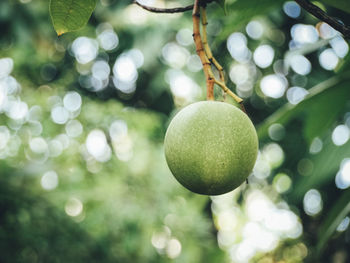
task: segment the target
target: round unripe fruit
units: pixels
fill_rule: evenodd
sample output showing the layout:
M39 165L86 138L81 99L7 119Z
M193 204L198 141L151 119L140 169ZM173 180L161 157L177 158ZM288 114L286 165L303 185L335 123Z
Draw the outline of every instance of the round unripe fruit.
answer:
M251 172L256 161L258 149L258 140L255 128L250 120L245 113L233 105L222 102L208 101L202 101L190 105L181 110L172 120L167 130L164 143L166 160L169 167L172 173L179 182L188 189L196 193L208 195L219 195L230 191L242 184Z

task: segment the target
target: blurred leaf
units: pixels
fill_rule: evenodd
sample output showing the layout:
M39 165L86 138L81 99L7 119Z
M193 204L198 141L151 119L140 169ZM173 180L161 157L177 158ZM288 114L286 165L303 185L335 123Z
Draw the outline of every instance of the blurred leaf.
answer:
M330 183L334 180L335 175L339 168L341 162L344 158L349 157L350 153L350 141L345 144L341 146L337 146L332 143L331 134L328 139L323 143L323 148L321 152L316 155L311 157L311 160L313 164L313 169L311 174L305 177L298 177L298 180L296 181L294 190L291 194L292 199L296 202L299 202L307 191L312 188L319 188L324 185Z
M344 58L344 59L340 61L339 65L336 67L335 72L339 74L342 73L350 68L350 51Z
M343 109L349 97L350 97L348 89L349 82L339 84L339 88L338 86L326 91L322 95L315 97L311 102L309 102L305 108L305 112L306 116L304 124L304 137L310 145L313 139L318 136L323 134L333 123L336 119L339 114Z
M350 211L350 189L349 189L345 191L344 191L340 198L335 202L334 203L333 207L327 214L327 216L321 225L319 231L319 240L317 246L317 252L318 256L320 256L325 245L334 232L341 222L346 216Z
M77 30L83 27L88 21L96 5L96 0L50 0L50 13L53 24L56 31L58 35L62 35L64 33L71 31Z
M320 1L334 7L346 12L350 13L350 1L348 0L335 0L337 1L331 0L322 0Z
M345 102L345 98L349 97L348 91L346 85L342 85L347 78L349 78L349 73L344 73L344 74L330 78L309 89L309 93L303 101L296 105L288 103L283 106L267 118L263 123L258 126L257 130L260 140L265 139L268 135L268 129L271 124L276 123L285 124L298 115L303 112L307 115L305 130L305 133L308 139L315 137L315 132L320 133L311 126L316 124L318 129L323 127L331 122L329 118L333 118L332 122ZM312 122L312 124L308 125L308 121ZM325 114L328 116L321 116L321 114ZM319 103L322 105L315 105ZM329 99L328 96L332 96Z

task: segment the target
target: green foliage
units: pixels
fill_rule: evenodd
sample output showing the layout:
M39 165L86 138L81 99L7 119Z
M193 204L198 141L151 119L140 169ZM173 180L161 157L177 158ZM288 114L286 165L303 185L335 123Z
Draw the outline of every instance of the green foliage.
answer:
M89 19L96 5L96 0L50 0L50 13L53 24L58 36L70 31L74 31L80 29L85 26Z
M291 193L291 197L297 202L301 202L304 195L310 188L321 188L332 183L334 181L334 177L338 170L343 159L348 157L350 153L350 148L349 150L350 143L347 143L341 146L334 145L329 135L324 142L323 150L318 154L314 156L308 156L310 159L313 166L311 173L306 176L298 178L295 183L295 190Z
M350 213L350 188L349 190L344 191L340 197L334 202L334 206L330 210L319 229L318 237L319 239L317 245L317 256L322 255L323 250L327 243L334 233L336 229L344 218Z
M2 262L36 262L40 261L49 262L76 262L99 261L110 262L111 258L110 259L107 251L103 249L103 240L97 241L84 231L81 227L64 215L56 208L45 199L25 188L17 185L13 185L2 177L0 187L0 206L2 215L0 219L1 226L6 226L6 229L0 231L1 258ZM20 172L7 167L0 165L1 176L18 177L24 178ZM10 253L15 250L19 253ZM68 247L72 249L65 249Z

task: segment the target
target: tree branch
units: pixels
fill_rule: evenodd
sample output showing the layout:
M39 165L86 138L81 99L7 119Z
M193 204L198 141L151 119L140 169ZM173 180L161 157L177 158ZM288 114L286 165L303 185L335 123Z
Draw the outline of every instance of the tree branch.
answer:
M310 13L319 19L325 22L338 31L343 34L343 36L350 39L350 27L344 24L335 18L330 16L327 14L321 9L307 0L295 0L295 2L296 2L308 12Z
M179 13L191 10L193 9L193 5L185 6L186 7L170 8L161 8L146 6L140 3L136 0L134 0L133 3L148 11L156 13Z

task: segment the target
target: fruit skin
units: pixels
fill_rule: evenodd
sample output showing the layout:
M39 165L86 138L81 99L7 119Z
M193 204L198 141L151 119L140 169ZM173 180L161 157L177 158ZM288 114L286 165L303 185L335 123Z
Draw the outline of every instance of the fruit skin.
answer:
M213 195L223 194L236 188L243 183L253 169L257 157L258 149L258 139L254 126L246 114L233 105L222 102L210 101L201 101L190 105L178 112L171 122L166 132L164 144L166 161L172 173L181 184L188 189L198 194Z

